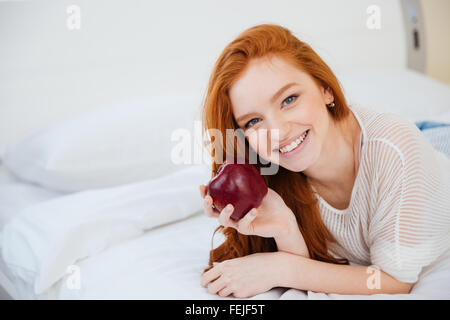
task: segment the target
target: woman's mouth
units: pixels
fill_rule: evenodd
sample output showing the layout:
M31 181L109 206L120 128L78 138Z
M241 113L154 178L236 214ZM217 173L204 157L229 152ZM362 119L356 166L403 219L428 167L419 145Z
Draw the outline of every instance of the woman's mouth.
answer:
M297 151L303 149L303 145L309 140L309 133L310 129L308 129L298 138L294 141L292 142L288 145L282 148L277 150L281 155L286 156L292 154Z

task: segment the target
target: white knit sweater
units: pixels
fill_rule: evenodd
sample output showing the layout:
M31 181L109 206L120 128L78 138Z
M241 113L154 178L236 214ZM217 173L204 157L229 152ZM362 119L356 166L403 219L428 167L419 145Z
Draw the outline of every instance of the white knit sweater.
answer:
M380 113L358 105L349 106L362 128L362 136L359 167L348 208L341 210L332 207L316 192L323 221L338 243L330 244L329 251L334 257L347 258L352 264L363 265L374 265L400 281L413 283L417 281L422 268L429 265L450 248L450 159L434 149L415 125L394 114Z

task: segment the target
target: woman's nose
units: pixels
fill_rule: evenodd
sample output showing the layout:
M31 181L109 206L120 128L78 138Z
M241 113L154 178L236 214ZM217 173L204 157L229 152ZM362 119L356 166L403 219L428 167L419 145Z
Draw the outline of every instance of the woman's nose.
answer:
M280 142L287 138L289 138L290 126L289 122L281 118L277 119L273 119L272 121L267 121L268 123L268 139L267 143L270 143L270 150L271 150L278 147Z
M266 118L267 129L270 131L271 130L279 130L281 136L282 132L282 131L286 131L289 127L289 123L288 119L281 114L273 114L270 118Z

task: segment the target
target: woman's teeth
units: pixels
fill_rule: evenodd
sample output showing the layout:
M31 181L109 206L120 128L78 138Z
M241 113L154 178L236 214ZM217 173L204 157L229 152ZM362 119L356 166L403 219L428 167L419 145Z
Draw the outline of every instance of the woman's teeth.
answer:
M309 128L304 134L287 146L280 149L280 151L281 153L285 153L293 150L294 149L303 142L307 135L309 131Z

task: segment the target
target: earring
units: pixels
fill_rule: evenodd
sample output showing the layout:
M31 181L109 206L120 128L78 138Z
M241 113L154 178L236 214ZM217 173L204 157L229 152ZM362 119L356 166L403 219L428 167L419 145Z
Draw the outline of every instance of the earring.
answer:
M325 105L328 107L332 107L330 108L335 107L335 103L333 102L332 103Z

